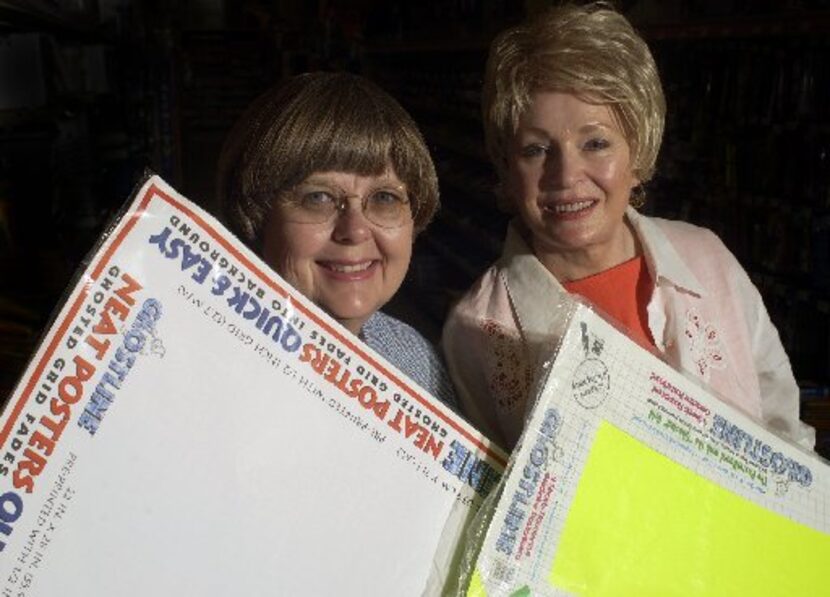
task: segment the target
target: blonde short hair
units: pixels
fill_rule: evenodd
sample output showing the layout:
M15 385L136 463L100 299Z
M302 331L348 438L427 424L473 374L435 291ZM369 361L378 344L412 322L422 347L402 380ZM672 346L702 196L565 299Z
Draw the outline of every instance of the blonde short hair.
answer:
M366 79L349 73L318 72L298 75L267 91L253 102L229 133L220 156L217 175L218 198L224 218L232 231L257 252L261 249L263 228L273 200L316 171L342 171L367 176L381 175L391 166L407 188L416 233L425 227L439 206L437 177L429 152L415 123L403 108L388 94Z
M656 65L647 45L624 17L604 1L583 6L566 5L551 8L520 25L502 32L491 45L485 73L482 108L487 149L501 179L505 180L508 144L524 111L529 107L531 94L537 91L557 91L573 93L588 102L609 105L618 121L631 150L633 174L643 183L652 177L663 134L665 117L665 100Z

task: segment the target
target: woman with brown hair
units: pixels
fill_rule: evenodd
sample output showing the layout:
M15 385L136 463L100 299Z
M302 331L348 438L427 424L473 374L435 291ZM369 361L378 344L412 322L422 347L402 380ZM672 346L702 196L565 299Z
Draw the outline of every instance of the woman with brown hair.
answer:
M414 329L379 310L398 291L408 269L414 236L428 224L439 205L435 170L428 151L414 122L393 98L367 80L353 74L317 72L296 76L266 92L253 103L230 132L221 154L218 175L219 198L228 226L284 279L433 395L452 405L455 397L443 364L434 348Z

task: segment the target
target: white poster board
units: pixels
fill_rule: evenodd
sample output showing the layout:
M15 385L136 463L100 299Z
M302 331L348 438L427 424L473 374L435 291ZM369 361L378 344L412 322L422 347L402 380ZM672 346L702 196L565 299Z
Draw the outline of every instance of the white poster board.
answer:
M155 176L147 181L93 256L66 300L7 405L0 424L0 596L44 595L435 595L451 573L451 559L461 528L500 474L506 456L446 407L427 394L280 279L218 223Z

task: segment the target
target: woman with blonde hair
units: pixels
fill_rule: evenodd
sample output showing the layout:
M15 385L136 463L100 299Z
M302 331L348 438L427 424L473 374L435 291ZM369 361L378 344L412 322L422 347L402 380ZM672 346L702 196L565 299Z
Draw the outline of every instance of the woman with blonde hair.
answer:
M463 412L495 440L511 449L522 431L535 370L562 332L561 315L576 294L588 300L637 342L656 351L669 363L692 374L724 399L805 446L812 447L815 433L798 419L799 394L788 359L759 294L740 264L711 231L685 223L648 217L636 212L644 197L643 185L652 177L664 129L665 103L657 68L648 47L626 19L606 3L558 6L500 34L490 47L483 92L483 117L488 152L500 178L500 191L516 215L509 228L503 254L456 306L445 325L442 344Z
M218 193L225 219L232 231L258 253L279 275L426 390L452 406L455 401L452 386L437 352L416 330L380 311L399 289L409 266L414 236L426 227L439 205L437 181L431 157L413 120L393 98L364 78L352 74L319 72L296 76L270 89L253 103L234 126L225 143L219 160Z

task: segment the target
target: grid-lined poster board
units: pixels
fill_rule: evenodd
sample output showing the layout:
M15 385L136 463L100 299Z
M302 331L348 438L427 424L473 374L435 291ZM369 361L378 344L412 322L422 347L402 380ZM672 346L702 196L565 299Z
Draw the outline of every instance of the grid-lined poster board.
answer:
M417 386L290 287L208 215L156 177L147 180L92 257L43 340L0 419L0 594L18 597L42 595L435 595L452 576L453 551L466 520L499 477L506 457L444 405Z
M826 462L784 441L713 396L626 337L586 306L578 303L518 448L513 454L502 494L486 534L467 595L692 596L830 595L830 502L830 479Z

